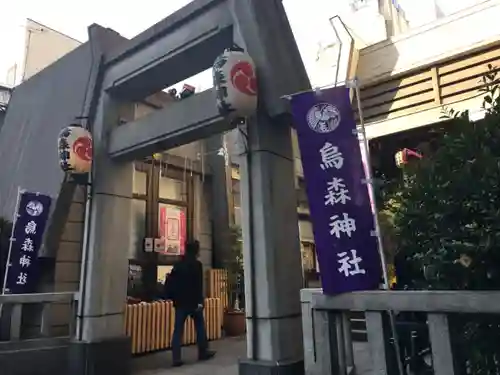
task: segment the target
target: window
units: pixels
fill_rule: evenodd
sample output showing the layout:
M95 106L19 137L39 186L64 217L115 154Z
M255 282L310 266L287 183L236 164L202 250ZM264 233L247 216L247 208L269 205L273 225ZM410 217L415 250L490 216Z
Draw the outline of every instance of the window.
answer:
M142 275L143 271L140 265L129 264L129 269L127 289L127 293L128 297L137 298L141 298L143 291Z
M239 207L241 206L241 198L240 185L240 181L232 179L232 186L233 200L234 206Z
M162 266L157 266L157 277L158 283L164 284L167 277L171 272L173 268L173 266L166 265L168 266L160 265Z
M159 184L159 198L164 199L178 201L185 201L186 199L183 189L184 185L183 181L167 177L161 177Z
M137 195L146 195L147 193L147 173L142 171L135 170L134 172L133 181L133 193Z
M307 242L302 242L301 244L302 262L304 271L308 272L317 270L316 269L316 259L315 255L314 244Z
M158 223L159 227L158 233L160 238L165 238L165 255L182 255L184 252L184 246L187 238L186 217L186 208L180 206L169 204L159 203L159 219Z
M299 186L297 191L298 205L300 207L306 209L310 208L309 207L307 195L306 188L304 180L299 180Z
M128 254L129 259L139 259L142 252L143 246L143 240L146 235L146 200L134 199L131 201L132 205L132 218L130 230L130 234L131 238L130 242L130 246Z
M301 241L305 242L309 242L313 243L314 241L313 230L312 223L308 220L299 220L299 233Z
M242 222L241 212L241 208L239 207L234 207L234 213L235 225L241 227L242 225L241 220Z

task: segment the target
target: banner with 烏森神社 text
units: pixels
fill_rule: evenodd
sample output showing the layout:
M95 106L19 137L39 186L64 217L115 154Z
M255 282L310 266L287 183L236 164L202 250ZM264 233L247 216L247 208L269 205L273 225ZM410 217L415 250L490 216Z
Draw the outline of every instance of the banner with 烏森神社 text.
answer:
M349 89L345 87L335 87L319 91L306 92L295 95L291 98L291 106L299 143L314 236L323 290L324 294L335 294L359 290L377 289L381 282L381 266L374 220L356 125L349 95Z

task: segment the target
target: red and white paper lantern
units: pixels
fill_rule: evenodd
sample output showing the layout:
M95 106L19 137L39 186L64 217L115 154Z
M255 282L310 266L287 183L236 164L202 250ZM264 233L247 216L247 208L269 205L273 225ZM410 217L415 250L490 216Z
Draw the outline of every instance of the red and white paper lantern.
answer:
M225 117L232 119L249 116L253 114L257 108L257 81L255 69L255 65L252 59L243 49L236 48L226 49L216 60L213 65L213 79L217 97L217 104L220 114Z
M92 137L89 131L78 125L71 125L61 130L58 139L58 148L60 165L63 171L74 174L82 174L90 172L92 163L93 154Z
M423 155L415 151L405 148L396 153L395 155L395 159L396 165L398 168L402 168L407 164L408 164L411 158L420 159L422 159Z

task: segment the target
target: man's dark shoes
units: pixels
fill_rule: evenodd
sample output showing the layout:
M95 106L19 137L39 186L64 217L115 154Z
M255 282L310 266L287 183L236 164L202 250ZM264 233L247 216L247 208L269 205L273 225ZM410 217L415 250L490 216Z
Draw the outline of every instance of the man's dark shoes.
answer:
M182 361L174 361L172 366L175 367L180 367L184 365L184 362Z
M199 355L199 360L202 361L206 361L212 359L216 354L216 352L214 351L208 350L202 354Z

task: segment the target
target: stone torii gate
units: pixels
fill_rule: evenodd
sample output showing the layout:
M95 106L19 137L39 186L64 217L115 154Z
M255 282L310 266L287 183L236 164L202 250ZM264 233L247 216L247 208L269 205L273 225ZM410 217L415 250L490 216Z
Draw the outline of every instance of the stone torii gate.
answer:
M242 153L241 181L248 338L248 359L240 363L240 374L298 374L303 372L300 290L302 283L294 178L294 165L288 112L282 96L309 88L309 82L282 4L281 0L196 0L124 44L121 49L103 55L100 71L95 80L100 92L94 99L97 103L92 129L94 140L94 164L92 198L89 211L90 218L88 250L84 255L86 271L82 272L81 291L82 298L78 316L79 337L72 347L71 374L126 374L129 366L124 359L130 356L128 342L123 336L124 302L126 298L128 237L122 235L130 220L133 182L133 161L162 151L228 130L233 126L219 116L213 88L166 107L138 120L119 125L118 108L120 102L138 100L209 68L220 53L235 43L247 50L256 63L259 85L259 108L257 114L248 120L248 146Z

